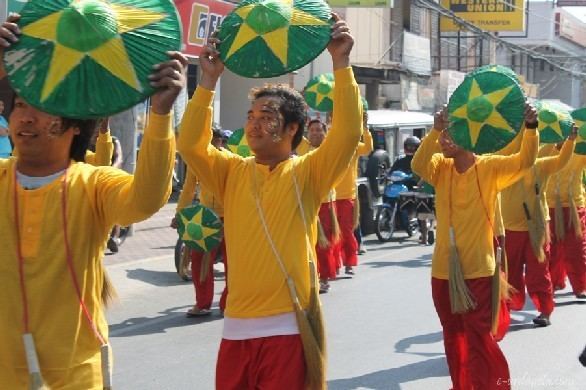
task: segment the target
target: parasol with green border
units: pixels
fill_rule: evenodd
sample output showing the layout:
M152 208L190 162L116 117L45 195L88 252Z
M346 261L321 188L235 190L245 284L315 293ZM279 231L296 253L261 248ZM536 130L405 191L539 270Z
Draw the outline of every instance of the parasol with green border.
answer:
M181 47L181 25L175 8L171 0L74 0L32 0L26 4L21 13L19 42L7 49L3 60L12 87L25 101L43 111L58 116L87 119L105 117L125 110L137 104L155 92L148 80L155 64L169 60L166 51L179 51Z
M314 77L307 84L304 90L304 96L307 103L312 109L322 112L331 112L333 109L334 77L332 73L325 73Z
M253 155L249 145L246 138L245 133L243 128L234 131L227 141L227 147L230 151L243 157L248 157Z
M222 222L216 213L211 209L201 205L195 205L184 208L178 212L177 216L178 232L180 238L188 247L205 253L217 247L220 243L223 237Z
M455 143L465 149L479 154L496 152L512 141L521 129L524 119L525 97L521 88L515 80L505 73L498 71L483 71L468 74L451 96L448 105L449 126L448 130Z
M220 57L228 69L241 76L252 78L263 78L274 77L291 72L304 66L318 56L327 46L330 40L332 20L330 7L323 0L244 0L229 14L223 20L218 35L220 42L218 46Z
M572 111L571 115L575 123L578 128L578 135L576 140L576 144L574 152L581 155L586 155L586 107Z
M557 143L561 142L567 138L571 132L572 128L572 118L569 112L561 106L554 103L539 101L535 101L535 106L538 112L538 128L540 136L540 142L545 143Z
M502 65L490 64L488 65L481 66L471 71L470 75L478 74L484 72L495 72L499 73L504 74L510 77L520 84L519 76L515 71L508 67Z

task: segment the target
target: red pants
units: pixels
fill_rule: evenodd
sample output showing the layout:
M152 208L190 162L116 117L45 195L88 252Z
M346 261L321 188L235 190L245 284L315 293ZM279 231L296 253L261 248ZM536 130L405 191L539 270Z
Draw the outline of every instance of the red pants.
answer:
M357 252L358 248L358 244L354 235L354 218L353 214L354 208L354 200L350 199L341 199L336 201L336 209L341 233L338 258L344 266L357 266L358 262Z
M326 248L320 247L319 242L316 246L318 268L319 279L336 279L336 260L334 256L334 249L337 244L331 244L333 240L333 232L330 206L329 202L321 205L319 212L319 219L326 237L329 239L330 243ZM335 207L332 204L331 207Z
M511 294L511 298L508 304L509 308L513 310L522 310L525 303L525 289L539 312L547 316L551 314L554 308L553 289L547 260L540 264L534 253L528 231L512 231L506 230L506 251L508 259L508 281L517 291ZM548 245L544 249L547 257L549 250Z
M570 221L569 208L565 207L563 209L566 234L564 240L558 241L556 237L552 237L552 241L549 259L549 264L552 282L554 288L559 289L565 288L565 281L566 271L574 293L578 294L586 292L586 240L584 236L577 238L574 232L574 228L569 226ZM581 224L583 233L586 233L586 210L583 206L578 209L578 214ZM550 208L551 221L550 222L550 231L555 233L555 209Z
M306 371L302 344L300 335L288 335L242 340L230 340L222 339L218 356L216 371L216 390L279 390L283 389L304 390Z
M442 325L445 351L454 390L472 390L510 389L510 377L508 365L505 357L491 333L491 296L492 284L491 277L466 280L467 285L476 302L477 306L474 310L464 314L453 314L451 311L449 295L449 285L447 280L432 278L432 294L435 307Z
M198 309L210 309L213 300L214 290L213 264L219 251L221 251L225 268L225 273L226 285L227 287L227 277L228 273L227 267L225 242L223 239L219 246L209 252L210 260L206 278L204 282L200 282L201 266L204 255L201 251L191 250L192 270L192 279L195 289L195 298ZM225 309L227 293L227 288L225 287L222 293L219 304L220 310L224 311Z

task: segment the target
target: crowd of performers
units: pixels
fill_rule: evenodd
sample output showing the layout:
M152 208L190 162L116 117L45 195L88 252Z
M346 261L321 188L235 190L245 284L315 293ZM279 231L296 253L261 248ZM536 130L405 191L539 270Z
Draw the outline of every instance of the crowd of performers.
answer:
M214 90L224 68L213 37L200 56L201 82L187 106L176 147L188 167L188 179L178 207L191 203L196 181L201 185L200 201L224 217L224 244L219 247L230 270L221 304L225 320L216 369L217 389L325 389L326 345L323 318L319 296L340 268L352 275L357 264L355 230L357 156L372 151L372 142L349 58L354 41L345 22L335 16L329 49L335 78L333 120L327 132L323 122L309 122L306 151L300 149L306 124L306 105L300 93L283 85L270 85L253 90L244 132L255 157L244 158L217 147L212 128ZM179 53L170 53L170 60L159 65L150 78L156 89L134 176L112 167L90 165L86 150L97 123L91 120L75 120L46 114L17 97L10 118L10 132L19 156L0 160L0 192L5 208L0 218L0 232L6 243L0 257L0 332L3 342L0 352L0 382L4 388L99 389L111 387L108 330L103 307L110 289L102 261L104 246L114 224L127 225L150 217L168 201L176 149L171 123L171 107L186 82L186 58ZM524 129L512 150L498 155L478 156L457 146L448 135L445 110L436 114L433 131L423 140L411 163L414 172L436 188L437 238L432 264L432 295L443 329L446 355L454 389L511 388L507 362L496 341L504 336L507 311L523 307L525 285L540 314L534 321L541 326L549 325L553 307L553 290L564 287L566 274L577 298L586 299L585 252L586 213L581 181L586 158L573 154L575 133L562 145L538 151L539 139L534 108L527 106ZM188 315L210 312L212 276L208 258L194 253L192 266L198 301ZM514 289L512 296L501 304L501 271L498 258L504 247L508 260L508 281ZM10 45L19 33L13 19L0 27L0 44ZM500 192L505 241L495 225L495 207ZM105 130L96 143L99 149L108 138Z

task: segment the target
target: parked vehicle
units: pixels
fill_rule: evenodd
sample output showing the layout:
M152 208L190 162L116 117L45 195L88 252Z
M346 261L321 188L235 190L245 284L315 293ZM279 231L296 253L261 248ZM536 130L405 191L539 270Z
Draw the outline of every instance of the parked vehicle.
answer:
M393 171L388 174L383 196L383 203L378 208L375 225L375 232L378 238L382 242L389 242L397 230L404 230L410 238L417 230L418 224L416 214L416 204L414 200L415 192L410 192L406 184L412 178L412 174L407 174L401 171Z
M368 110L368 127L373 136L374 146L374 152L367 158L361 158L360 165L360 176L357 181L358 193L358 200L360 204L360 223L363 235L368 235L376 232L376 217L379 208L383 203L383 193L385 186L387 173L395 159L404 154L403 146L405 139L410 136L424 137L433 125L433 116L425 113L391 110Z

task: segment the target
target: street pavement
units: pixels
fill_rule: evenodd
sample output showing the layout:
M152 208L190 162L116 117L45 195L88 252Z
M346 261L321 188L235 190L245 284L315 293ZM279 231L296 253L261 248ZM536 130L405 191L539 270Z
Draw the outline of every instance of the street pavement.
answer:
M360 257L360 264L353 278L342 277L333 283L330 293L322 295L326 318L329 357L328 388L333 390L354 389L449 389L451 385L443 348L441 328L431 300L430 271L432 247L419 245L412 240L379 244L373 235L366 239L368 253ZM114 387L123 390L213 389L216 357L222 329L222 321L217 306L224 282L222 265L215 265L216 289L212 316L200 319L187 319L184 312L193 305L194 296L192 284L179 279L174 269L173 252L177 236L168 226L173 215L175 205L170 203L149 220L134 226L134 235L125 242L118 254L106 256L105 263L119 294L119 299L108 311L110 339L114 352ZM500 344L509 362L514 389L532 389L581 390L586 388L586 369L579 364L577 357L586 343L586 302L578 302L568 289L556 294L556 309L552 317L553 326L535 329L530 320L537 314L529 301L523 311L514 313L510 332Z

